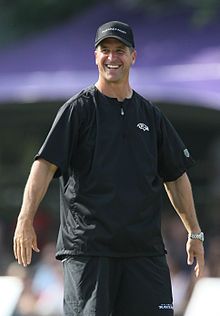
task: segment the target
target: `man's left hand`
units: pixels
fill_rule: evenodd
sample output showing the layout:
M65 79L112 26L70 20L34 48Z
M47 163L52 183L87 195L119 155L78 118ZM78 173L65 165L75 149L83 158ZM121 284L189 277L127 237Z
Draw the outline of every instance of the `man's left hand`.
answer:
M192 239L188 238L187 244L186 245L187 257L187 261L188 265L192 265L194 262L195 259L196 261L196 265L194 269L196 277L198 278L203 276L204 270L205 261L204 258L204 249L203 244L200 240Z

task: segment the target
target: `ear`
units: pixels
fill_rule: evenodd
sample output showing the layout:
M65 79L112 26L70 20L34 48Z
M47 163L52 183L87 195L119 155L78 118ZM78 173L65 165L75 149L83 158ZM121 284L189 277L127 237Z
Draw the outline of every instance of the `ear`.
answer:
M98 64L97 61L97 51L95 49L94 54L96 66Z
M97 64L97 59L96 56L97 58L97 53L95 49L94 51L94 54L96 66Z
M132 64L135 64L137 55L137 53L135 49L132 53Z

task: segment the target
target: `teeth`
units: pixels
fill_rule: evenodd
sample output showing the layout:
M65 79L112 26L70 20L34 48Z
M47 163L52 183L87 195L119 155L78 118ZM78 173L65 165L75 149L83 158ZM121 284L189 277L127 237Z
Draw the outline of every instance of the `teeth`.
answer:
M120 67L117 65L108 65L106 66L110 69L118 69Z

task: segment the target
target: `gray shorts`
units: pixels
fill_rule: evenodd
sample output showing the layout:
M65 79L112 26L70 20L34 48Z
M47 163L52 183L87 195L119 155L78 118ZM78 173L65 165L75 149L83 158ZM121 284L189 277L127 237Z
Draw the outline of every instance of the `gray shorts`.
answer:
M64 315L67 316L161 316L173 316L173 309L170 276L165 256L149 257L116 258L102 257L77 257L68 257L63 263L64 269Z

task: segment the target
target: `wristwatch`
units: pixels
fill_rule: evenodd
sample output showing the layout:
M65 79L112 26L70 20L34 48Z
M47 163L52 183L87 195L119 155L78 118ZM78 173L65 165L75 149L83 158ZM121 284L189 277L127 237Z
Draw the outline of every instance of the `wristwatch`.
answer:
M204 242L204 233L202 232L198 233L189 233L188 238L192 239L196 239L201 241Z

